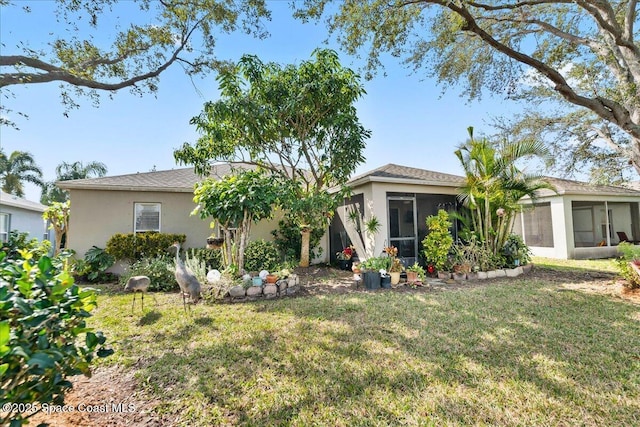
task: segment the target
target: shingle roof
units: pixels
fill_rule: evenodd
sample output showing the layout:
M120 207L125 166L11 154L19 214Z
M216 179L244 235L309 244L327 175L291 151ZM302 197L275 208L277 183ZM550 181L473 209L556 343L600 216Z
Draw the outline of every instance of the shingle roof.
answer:
M624 187L600 185L594 185L583 182L571 180L550 177L546 177L549 181L556 189L558 195L595 195L618 196L635 196L640 197L640 191ZM540 196L549 196L557 194L550 190L540 190Z
M194 184L202 180L202 178L196 175L193 168L182 168L162 171L155 171L115 176L55 182L57 186L65 190L76 189L112 190L135 191L193 192ZM228 174L233 170L230 164L220 164L212 166L211 177L221 177ZM242 168L247 169L253 167L246 165L234 165L235 168Z
M391 182L402 182L426 185L440 185L458 187L464 183L464 177L460 176L422 169L392 164L388 164L352 178L347 184L352 186L361 184L368 181Z
M40 204L40 203L27 200L26 199L17 197L17 196L0 191L0 205L10 206L32 211L40 212L44 212L46 210L47 206Z

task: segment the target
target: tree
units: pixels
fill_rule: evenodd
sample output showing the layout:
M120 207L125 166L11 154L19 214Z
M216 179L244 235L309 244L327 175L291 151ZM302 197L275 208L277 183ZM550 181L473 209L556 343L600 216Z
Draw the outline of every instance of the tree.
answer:
M104 163L93 161L86 164L80 161L71 163L63 162L56 167L56 181L65 181L79 179L85 179L93 177L101 177L106 175L107 171L107 167ZM61 189L55 185L55 181L45 183L41 197L41 203L47 205L53 202L66 202L69 198L68 192Z
M214 54L216 38L220 33L230 33L240 28L245 32L264 37L261 19L270 17L263 0L162 0L158 1L138 0L134 2L113 0L58 0L56 11L50 16L67 27L67 31L51 31L51 39L47 43L48 49L41 50L31 45L34 41L16 41L14 45L5 40L0 58L0 88L18 85L60 82L63 102L68 108L77 106L73 95L87 95L96 100L100 91L112 92L128 87L133 93L156 92L159 75L174 63L179 63L189 75L204 73L220 65ZM13 5L7 0L0 0L4 14L32 13L30 7L18 2ZM72 34L66 38L60 36L64 34ZM3 119L5 125L9 120Z
M70 202L68 201L62 203L54 202L49 206L47 208L43 214L43 220L50 222L50 228L55 231L55 244L54 255L57 255L60 251L63 236L69 232Z
M194 191L194 201L198 204L197 211L202 219L213 217L218 223L224 233L223 258L224 263L227 268L235 265L239 273L244 273L244 256L252 223L271 217L273 208L277 201L278 196L273 175L267 175L261 170L239 172L226 176L219 180L209 178L197 184ZM231 228L236 228L238 232L235 236L231 233Z
M602 141L640 173L640 49L635 40L638 4L636 0L605 1L569 0L538 0L511 2L500 0L475 1L459 0L342 0L332 9L330 0L306 0L295 13L303 19L318 18L329 14L329 27L332 32L339 32L339 40L351 55L363 48L368 49L368 69L373 70L381 66L381 55L386 52L405 58L405 63L417 70L425 67L428 73L446 87L463 81L465 93L470 99L479 98L484 88L513 98L522 97L537 104L544 100L559 101L576 108L562 113L587 112L577 124L590 139ZM574 142L566 140L562 143L566 147Z
M343 194L339 192L329 193L331 187L341 187L364 159L362 153L370 132L359 123L354 104L365 92L356 73L340 65L337 53L329 50L317 50L312 54L314 59L283 67L273 63L264 64L256 56L244 55L236 66L220 75L221 100L206 103L203 112L190 121L202 135L194 145L185 144L173 153L179 163L193 164L197 173L207 175L212 161L249 164L263 167L281 182L288 196L283 204L301 228L302 238L301 266L309 266L309 235L312 229L325 225Z
M512 229L516 214L521 208L519 202L525 195L535 201L537 189L554 189L543 177L520 170L517 163L525 159L535 157L548 158L546 147L538 141L522 141L515 143L504 141L496 144L485 138L475 139L473 135L473 127L468 127L470 139L454 152L464 169L466 181L460 189L459 200L470 210L473 228L479 239L493 254L498 255Z
M2 187L2 191L20 197L24 197L24 191L23 182L28 182L36 185L42 187L44 184L42 180L42 170L37 166L33 157L30 153L21 151L14 151L8 158L0 147L0 180Z

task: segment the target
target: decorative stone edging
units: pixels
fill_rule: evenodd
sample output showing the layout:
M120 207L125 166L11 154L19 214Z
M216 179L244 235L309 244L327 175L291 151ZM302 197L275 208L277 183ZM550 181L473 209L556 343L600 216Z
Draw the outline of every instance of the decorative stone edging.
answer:
M229 291L228 297L235 301L255 300L263 298L269 299L279 297L293 295L299 291L299 279L297 275L293 274L286 279L278 280L275 284L265 283L259 286L250 286L246 288L241 285L234 286Z
M458 281L467 280L474 280L478 279L483 280L504 277L517 277L532 270L533 264L527 264L511 269L501 269L484 272L462 273L449 273L449 278L441 277L442 272L438 272L438 279L453 279Z

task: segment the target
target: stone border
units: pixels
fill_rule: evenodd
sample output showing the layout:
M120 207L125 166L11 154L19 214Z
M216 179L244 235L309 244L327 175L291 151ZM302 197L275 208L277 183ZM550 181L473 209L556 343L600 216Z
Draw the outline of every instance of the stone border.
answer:
M274 284L263 283L261 286L250 286L246 288L241 285L234 286L229 290L228 297L232 301L237 302L258 300L263 298L268 299L293 295L297 293L300 289L299 278L296 274L293 274L286 279L279 280Z
M534 264L528 264L511 269L501 269L484 272L462 273L449 273L449 279L453 279L457 281L470 280L474 280L478 279L482 280L487 279L491 279L505 277L517 277L525 273L528 273L532 268ZM438 272L439 279L448 279L440 277L443 272Z

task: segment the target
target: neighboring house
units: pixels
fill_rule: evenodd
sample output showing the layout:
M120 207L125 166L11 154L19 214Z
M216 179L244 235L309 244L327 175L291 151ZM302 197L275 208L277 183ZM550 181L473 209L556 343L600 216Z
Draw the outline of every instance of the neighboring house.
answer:
M403 166L389 164L353 178L347 183L352 189L352 196L338 209L330 227L330 251L332 259L348 242L354 245L360 258L381 254L385 246L392 245L398 247L399 255L408 265L418 259L422 251L422 241L427 233L425 220L427 216L436 214L440 208L451 212L459 208L456 196L465 178L459 176ZM628 240L640 240L640 192L626 188L605 186L592 186L581 182L549 178L559 193L542 191L534 209L526 209L517 219L513 232L524 236L525 241L535 255L559 258L586 258L614 256L620 239L618 233L625 233ZM376 236L369 236L365 230L365 223L375 216L381 225Z
M516 222L514 231L523 237L525 242L535 255L565 259L601 258L615 256L617 252L616 247L623 237L630 241L640 241L640 191L628 188L609 186L597 186L575 181L553 178L548 178L558 193L547 190L541 191L535 203L535 209L525 209ZM531 200L524 200L525 207Z
M36 238L39 240L52 240L52 232L49 231L47 225L42 216L47 207L39 203L31 201L0 191L0 242L6 242L11 231L15 230L28 233L28 239Z
M94 245L104 248L110 237L117 233L132 233L150 231L185 234L186 238L185 247L204 247L209 236L218 232L210 228L211 220L203 220L197 215L190 215L196 206L193 200L194 183L203 180L194 173L193 167L180 169L67 181L60 181L55 184L70 192L71 212L67 247L75 250L79 257L83 257L86 251ZM265 239L272 240L271 231L278 227L277 215L276 218L256 224L251 229L251 240ZM223 177L231 172L229 165L214 165L212 169L211 177Z

